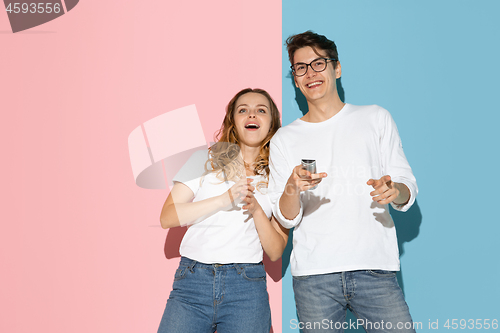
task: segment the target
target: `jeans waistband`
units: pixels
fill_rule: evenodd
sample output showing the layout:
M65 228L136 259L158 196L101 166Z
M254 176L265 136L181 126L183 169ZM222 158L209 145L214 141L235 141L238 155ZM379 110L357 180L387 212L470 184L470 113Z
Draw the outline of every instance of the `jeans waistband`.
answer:
M218 263L208 264L196 261L186 257L181 257L180 265L187 266L189 270L191 270L195 267L203 268L207 269L231 269L236 268L238 271L246 267L253 266L263 265L263 263L262 262L256 263L240 263L220 264Z

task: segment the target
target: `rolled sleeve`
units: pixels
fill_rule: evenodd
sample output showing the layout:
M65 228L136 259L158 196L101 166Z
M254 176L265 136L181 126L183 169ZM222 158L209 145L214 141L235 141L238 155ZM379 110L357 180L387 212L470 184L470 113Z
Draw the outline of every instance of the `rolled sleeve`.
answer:
M416 197L418 193L418 188L416 182L413 182L409 180L400 178L396 177L391 180L394 182L401 183L407 186L410 192L410 197L408 201L405 205L398 205L391 202L391 206L396 210L398 211L405 212L414 204Z
M403 212L405 212L414 204L418 190L417 183L409 164L404 153L402 143L395 123L392 117L388 111L380 107L380 110L381 142L380 140L381 148L383 173L386 175L390 175L393 182L401 183L407 186L410 192L410 200L404 205L398 205L391 203L392 207L396 210Z
M279 206L279 200L273 207L273 213L276 218L280 224L284 227L288 229L292 228L296 226L300 223L302 219L303 213L302 204L299 211L299 212L296 217L290 220L283 216L283 215Z

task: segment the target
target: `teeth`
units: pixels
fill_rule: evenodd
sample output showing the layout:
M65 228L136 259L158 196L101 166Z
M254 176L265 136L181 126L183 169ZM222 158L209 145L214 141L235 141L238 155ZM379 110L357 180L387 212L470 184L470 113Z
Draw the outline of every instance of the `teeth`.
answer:
M244 127L248 128L258 128L260 127L256 124L249 124Z
M308 84L308 87L311 87L322 84L322 82L314 82L310 84Z

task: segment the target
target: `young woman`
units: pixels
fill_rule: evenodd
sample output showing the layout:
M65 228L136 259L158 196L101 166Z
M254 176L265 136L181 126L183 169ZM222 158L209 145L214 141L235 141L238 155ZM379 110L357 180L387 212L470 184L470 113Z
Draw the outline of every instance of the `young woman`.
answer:
M228 104L224 121L217 135L218 142L209 149L208 162L206 154L194 154L174 179L175 183L163 207L160 220L163 228L190 225L180 246L181 262L175 274L173 287L162 318L158 332L181 333L246 333L269 333L271 326L270 308L266 286L266 273L262 263L263 251L274 261L280 258L287 243L288 230L281 227L272 215L271 206L266 194L269 170L268 163L270 139L280 127L279 111L267 91L259 89L244 89L236 94Z

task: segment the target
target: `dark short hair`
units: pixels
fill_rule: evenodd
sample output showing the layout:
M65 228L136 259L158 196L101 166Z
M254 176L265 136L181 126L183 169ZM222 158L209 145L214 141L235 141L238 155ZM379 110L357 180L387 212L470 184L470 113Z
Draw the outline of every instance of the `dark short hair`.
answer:
M294 54L298 49L309 46L314 50L314 52L320 56L319 51L326 51L327 57L339 60L338 55L337 48L334 42L322 35L317 34L311 31L307 31L300 34L293 35L287 38L286 43L287 48L289 57L290 64L293 65ZM337 62L334 62L334 69L337 65Z

